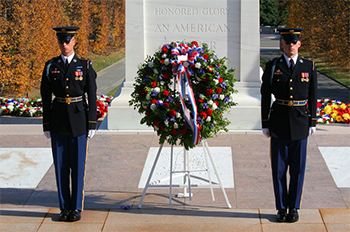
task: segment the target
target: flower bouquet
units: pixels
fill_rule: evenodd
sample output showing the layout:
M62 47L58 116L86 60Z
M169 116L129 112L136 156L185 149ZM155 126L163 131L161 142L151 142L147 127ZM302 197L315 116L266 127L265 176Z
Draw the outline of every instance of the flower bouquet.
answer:
M350 103L345 104L338 100L324 99L319 99L317 102L317 124L328 124L336 122L339 123L345 123L350 124Z
M232 94L236 92L234 89L234 84L235 80L234 69L228 69L225 62L228 58L218 58L214 52L204 43L201 48L196 41L188 43L182 42L174 42L164 45L152 56L148 56L142 64L137 73L138 75L134 84L134 89L129 102L139 113L144 115L140 123L145 124L153 128L157 133L159 137L159 143L162 144L166 141L172 145L180 144L186 149L193 148L202 139L210 138L217 134L221 129L227 131L226 126L230 123L227 118L224 118L223 113L236 104L233 100Z

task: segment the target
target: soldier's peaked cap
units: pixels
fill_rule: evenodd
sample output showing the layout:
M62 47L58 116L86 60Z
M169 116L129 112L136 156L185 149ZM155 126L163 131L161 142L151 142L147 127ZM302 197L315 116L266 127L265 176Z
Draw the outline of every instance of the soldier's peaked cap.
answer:
M81 28L78 27L56 27L52 29L56 31L56 35L58 40L63 40L70 39L77 33L75 32Z
M276 29L280 32L282 39L286 42L291 42L295 43L299 40L301 33L304 29L302 28L280 28Z

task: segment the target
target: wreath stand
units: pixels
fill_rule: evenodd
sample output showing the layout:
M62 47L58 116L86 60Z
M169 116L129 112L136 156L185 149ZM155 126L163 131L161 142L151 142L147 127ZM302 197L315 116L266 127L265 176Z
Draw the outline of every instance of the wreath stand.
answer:
M213 189L213 184L218 185L221 189L226 202L228 208L231 208L231 205L229 201L224 188L220 177L211 154L208 144L206 140L202 140L203 147L205 160L205 170L193 170L189 170L189 158L188 151L184 148L184 169L181 171L173 171L173 145L171 146L170 169L170 184L164 186L170 188L169 195L169 204L171 204L173 182L172 184L173 174L182 173L184 177L184 184L179 186L184 188L184 192L178 195L178 197L189 197L190 201L192 199L191 186L191 177L199 179L208 182L211 190L212 200L215 201ZM138 208L141 209L144 198L147 191L148 187L153 186L150 183L152 177L160 155L164 144L161 144L159 148L155 159L148 177L142 196L138 205ZM208 156L209 158L218 181L218 183L212 182L211 177L209 171L208 160ZM202 172L204 171L208 173L208 179L204 179L191 174L191 173L196 172ZM187 194L187 186L189 191ZM187 185L185 184L187 179Z

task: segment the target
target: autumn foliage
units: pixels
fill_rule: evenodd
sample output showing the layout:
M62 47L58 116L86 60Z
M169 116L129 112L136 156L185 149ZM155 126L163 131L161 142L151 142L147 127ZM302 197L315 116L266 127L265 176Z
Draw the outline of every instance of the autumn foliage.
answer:
M39 85L45 61L59 54L55 33L51 28L62 26L77 26L81 28L76 36L77 42L75 50L78 55L83 57L87 57L88 52L104 55L114 48L124 47L125 37L125 5L124 0L16 0L0 0L0 95L12 94L14 93L19 95L28 92Z
M293 27L300 27L305 29L302 34L302 38L303 48L317 55L318 54L329 59L329 62L333 62L341 67L349 67L350 47L350 37L349 33L350 29L350 1L348 0L325 1L313 0L289 0L289 11L288 26Z

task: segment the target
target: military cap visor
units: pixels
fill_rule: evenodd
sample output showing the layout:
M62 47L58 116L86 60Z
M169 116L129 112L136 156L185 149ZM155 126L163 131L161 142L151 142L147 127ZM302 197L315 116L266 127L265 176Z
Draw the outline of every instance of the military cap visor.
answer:
M57 27L52 29L56 31L57 40L69 40L77 33L75 32L81 28L78 27Z
M278 28L277 30L279 31L283 40L287 43L295 43L299 40L301 33L304 29L302 28Z

